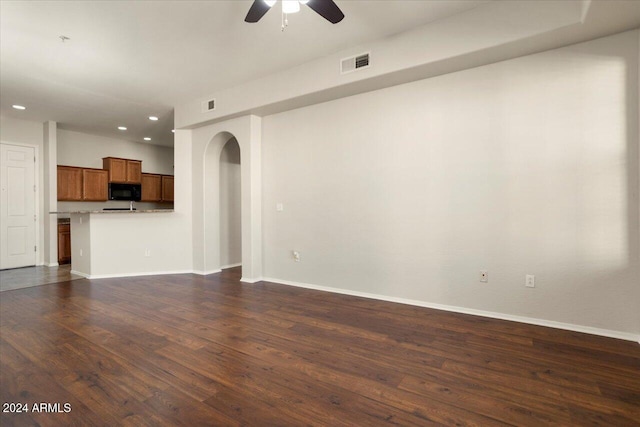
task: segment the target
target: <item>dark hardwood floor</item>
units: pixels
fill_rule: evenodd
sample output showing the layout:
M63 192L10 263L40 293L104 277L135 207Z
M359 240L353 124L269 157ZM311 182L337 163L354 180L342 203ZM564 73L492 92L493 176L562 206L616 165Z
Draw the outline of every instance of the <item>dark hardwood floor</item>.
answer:
M0 390L2 404L27 403L29 413L1 413L1 426L81 426L150 426L173 425L196 426L283 426L287 425L356 426L383 425L421 426L432 425L518 426L567 425L640 426L640 344L541 327L283 286L264 282L251 285L239 283L239 268L210 276L180 275L119 279L83 280L3 292L0 304ZM50 403L49 412L32 412L33 404ZM64 412L64 403L70 404L71 412Z

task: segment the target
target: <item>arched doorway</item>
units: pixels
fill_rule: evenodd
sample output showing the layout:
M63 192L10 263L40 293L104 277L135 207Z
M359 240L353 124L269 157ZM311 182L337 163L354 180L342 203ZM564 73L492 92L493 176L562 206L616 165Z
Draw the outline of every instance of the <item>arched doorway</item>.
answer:
M241 163L240 148L237 140L233 137L224 145L220 155L219 183L220 183L219 201L220 213L220 268L223 269L241 266L242 262L241 225Z
M203 250L204 268L204 273L208 274L220 271L222 266L221 242L221 159L224 148L229 141L236 141L235 136L228 132L221 132L212 139L206 148L204 155L204 198L203 212L204 232Z
M193 237L193 270L198 274L208 274L219 272L223 266L221 252L221 210L220 171L222 151L227 143L233 139L238 146L241 161L240 168L240 209L242 282L254 283L262 279L261 223L261 119L255 116L245 116L220 123L200 128L191 132L191 140L185 143L192 143L193 167L192 173L193 183L192 211Z

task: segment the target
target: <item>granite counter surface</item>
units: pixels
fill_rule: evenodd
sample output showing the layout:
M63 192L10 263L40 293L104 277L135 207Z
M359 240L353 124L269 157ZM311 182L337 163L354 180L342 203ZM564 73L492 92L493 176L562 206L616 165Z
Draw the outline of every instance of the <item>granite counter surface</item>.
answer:
M49 214L63 214L67 215L72 214L127 214L150 213L171 213L175 211L172 209L155 209L133 210L127 210L91 210L69 211L63 211L49 212Z

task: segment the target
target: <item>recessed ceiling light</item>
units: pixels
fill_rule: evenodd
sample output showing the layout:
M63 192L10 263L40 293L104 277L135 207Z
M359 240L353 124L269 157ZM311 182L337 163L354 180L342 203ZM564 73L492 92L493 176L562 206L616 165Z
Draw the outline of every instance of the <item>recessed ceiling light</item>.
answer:
M21 105L12 105L13 108L19 110L26 110L26 107L25 107Z
M128 129L126 128L128 127L121 126L119 126L118 129L123 131Z
M152 139L149 137L144 137L145 142L146 141L150 141Z
M156 121L158 121L158 117L154 116L149 116L149 120Z

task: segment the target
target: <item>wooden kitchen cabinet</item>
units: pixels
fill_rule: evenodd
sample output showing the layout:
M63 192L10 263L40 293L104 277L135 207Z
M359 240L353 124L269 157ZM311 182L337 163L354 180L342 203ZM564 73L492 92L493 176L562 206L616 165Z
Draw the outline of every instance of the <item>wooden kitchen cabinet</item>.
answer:
M108 171L100 169L96 169L65 166L57 166L57 200L62 201L108 201Z
M137 160L126 159L110 157L103 158L103 169L107 170L109 174L108 177L108 182L123 183L141 183L141 161Z
M141 183L141 161L133 160L127 160L127 182L132 183Z
M83 200L88 201L108 201L108 171L99 169L82 169L83 179L82 187L83 191Z
M61 265L70 263L71 259L71 241L70 224L58 224L58 263Z
M169 175L162 175L162 202L174 202L174 177Z
M81 201L83 188L82 187L83 178L82 173L82 168L63 166L57 166L57 200L62 201Z
M103 158L103 169L108 170L109 175L107 180L110 182L127 182L127 160L125 159L106 157L108 158Z
M162 199L162 175L154 174L150 174L143 173L141 176L141 185L142 189L141 200L143 202L160 202Z

